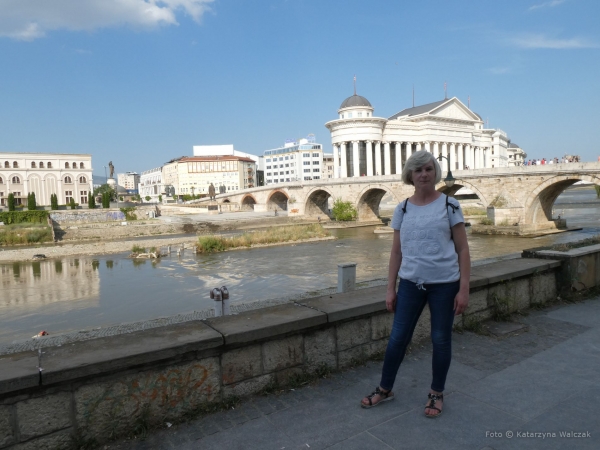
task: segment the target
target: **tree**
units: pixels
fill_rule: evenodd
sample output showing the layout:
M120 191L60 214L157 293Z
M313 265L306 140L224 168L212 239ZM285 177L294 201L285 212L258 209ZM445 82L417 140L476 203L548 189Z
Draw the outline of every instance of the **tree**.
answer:
M76 209L77 206L73 197L71 197L70 204L70 206L72 210Z
M9 211L15 211L15 200L14 195L13 193L9 193L7 201Z
M159 195L158 198L159 203L162 203L163 199L162 200L162 195Z
M37 209L37 207L35 193L31 192L28 196L27 207L28 210L32 210L32 211Z
M95 209L96 207L95 201L95 197L92 195L91 194L88 198L88 208L91 209Z
M100 196L104 193L108 193L110 197L109 196L109 200L113 200L116 199L116 193L114 189L108 184L104 184L94 189L93 194L94 197Z
M145 199L148 203L151 199L151 197L150 196L146 196Z
M106 191L101 194L102 202L102 207L105 208L110 208L111 193L110 193L107 191Z
M51 203L51 209L54 210L58 210L58 204L57 195L55 194L51 194L51 199L50 197Z
M351 202L347 201L342 201L341 199L337 199L333 204L332 215L335 221L347 221L356 220L357 216L357 212Z

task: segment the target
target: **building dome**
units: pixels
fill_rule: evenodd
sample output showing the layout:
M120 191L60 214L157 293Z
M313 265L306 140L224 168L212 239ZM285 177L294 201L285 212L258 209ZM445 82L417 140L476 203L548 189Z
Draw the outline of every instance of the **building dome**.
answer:
M341 109L351 107L372 107L371 103L365 98L361 96L354 94L354 95L344 100L339 109Z

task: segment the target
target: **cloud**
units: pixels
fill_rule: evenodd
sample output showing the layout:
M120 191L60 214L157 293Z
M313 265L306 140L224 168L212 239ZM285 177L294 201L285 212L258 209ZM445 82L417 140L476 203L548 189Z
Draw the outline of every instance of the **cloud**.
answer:
M541 34L527 34L508 39L510 43L519 47L527 49L572 49L595 48L599 48L598 44L583 38L572 38L564 39L554 38Z
M552 0L550 1L549 1L534 5L533 5L527 9L531 11L544 8L552 8L557 6L565 2L567 0Z
M176 15L182 13L192 18L195 22L199 23L204 13L210 9L210 4L215 0L2 0L0 23L0 36L8 37L16 40L31 41L45 36L47 32L61 29L75 31L90 31L102 28L126 26L144 29L152 29L162 26L178 25Z

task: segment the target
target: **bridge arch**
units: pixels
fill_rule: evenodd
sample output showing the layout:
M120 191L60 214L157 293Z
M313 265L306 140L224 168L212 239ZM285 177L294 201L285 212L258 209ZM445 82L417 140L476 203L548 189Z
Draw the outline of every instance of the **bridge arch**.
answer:
M257 202L254 196L250 194L246 194L242 199L240 203L241 209L243 211L253 211L254 207L257 203Z
M329 189L322 187L316 187L309 191L306 197L304 207L305 215L310 216L318 216L322 215L329 216L328 202L330 198L335 200L335 198Z
M397 203L399 200L393 191L391 191L386 185L369 185L360 192L357 198L356 205L358 215L357 220L360 221L370 221L379 219L379 209L380 203L385 194L390 194Z
M283 191L278 189L271 192L268 197L266 202L267 210L272 210L287 211L287 207L289 198L288 194Z
M526 199L524 206L525 224L533 224L540 223L552 220L552 209L555 201L560 194L569 187L579 181L587 181L600 186L600 178L588 175L574 175L564 175L556 176L546 180L537 186Z
M469 189L473 191L481 201L486 208L489 204L489 202L486 197L475 185L467 181L461 179L457 179L452 187L447 187L443 181L438 184L437 189L440 192L449 196L453 196L457 192L463 187Z

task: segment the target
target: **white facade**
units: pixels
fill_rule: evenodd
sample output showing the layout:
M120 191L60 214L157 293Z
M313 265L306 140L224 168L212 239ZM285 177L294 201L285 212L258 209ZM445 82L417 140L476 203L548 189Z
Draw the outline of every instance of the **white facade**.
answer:
M217 193L221 190L225 192L231 192L256 186L256 163L250 158L235 156L220 155L216 156L204 156L182 157L163 165L163 177L165 190L171 192L176 196L189 195L208 195L208 190L211 183L213 184Z
M338 119L325 123L331 134L334 158L334 178L400 174L404 164L414 151L425 149L437 156L449 157L452 170L460 170L509 166L508 136L502 130L486 129L480 116L472 111L456 98L446 99L436 102L403 110L387 119L373 116L374 109L366 98L355 94L344 101L338 111ZM442 158L441 166L445 172L448 168L448 159Z
M327 179L334 178L334 159L333 154L328 153L324 153L323 156L323 162L322 177L323 179Z
M76 202L83 205L87 203L93 183L92 174L92 156L88 154L15 153L5 152L0 152L0 206L6 206L9 193L13 193L17 204L24 204L30 191L35 193L37 204L41 206L51 205L50 196L56 193L59 204L68 204L72 197Z
M510 142L508 146L508 166L518 166L523 165L527 156L526 152L523 151L518 144Z
M122 187L127 191L138 190L140 179L140 175L136 172L127 172L118 174L117 179L118 185Z
M259 165L264 172L265 178L265 185L289 182L302 180L305 181L323 178L323 152L322 145L311 141L308 139L301 139L297 142L288 142L282 147L270 150L266 150L261 158Z
M141 173L139 185L139 194L144 201L148 201L145 197L150 197L150 202L158 202L158 197L165 193L162 177L162 167L158 167Z

